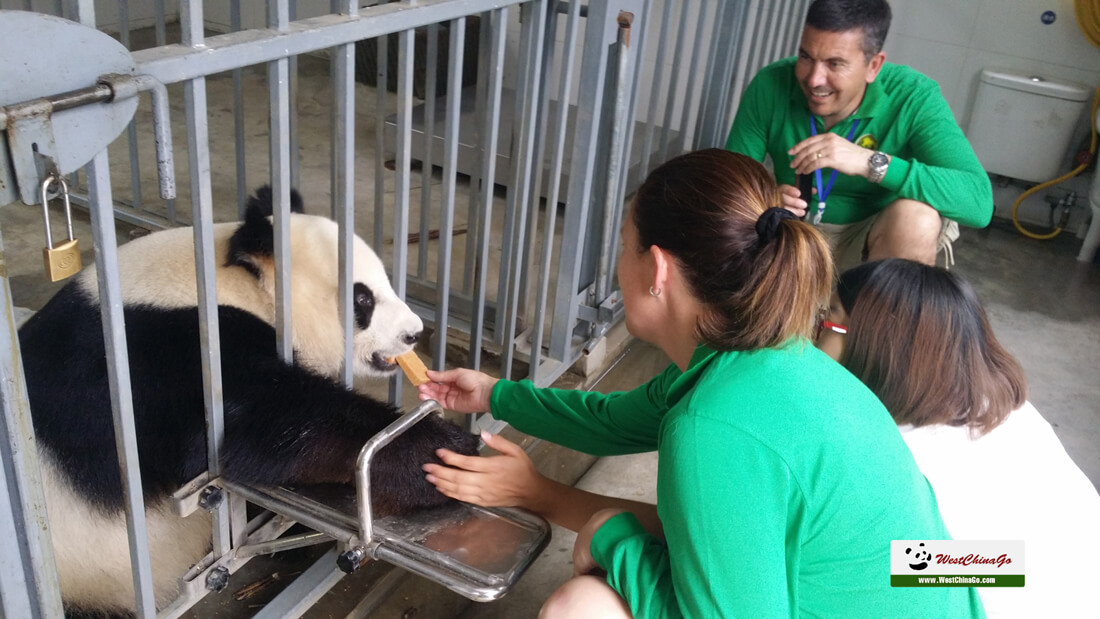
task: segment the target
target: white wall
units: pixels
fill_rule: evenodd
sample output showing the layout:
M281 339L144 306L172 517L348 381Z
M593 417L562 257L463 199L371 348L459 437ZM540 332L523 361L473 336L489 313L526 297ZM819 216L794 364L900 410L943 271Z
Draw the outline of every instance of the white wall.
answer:
M1056 80L1068 80L1083 84L1093 90L1100 81L1100 49L1091 46L1080 31L1074 16L1073 0L893 0L894 21L886 45L889 60L914 67L937 80L957 119L965 126L976 91L982 67L1001 67L1039 75ZM1053 10L1057 17L1053 24L1045 25L1040 19L1043 11Z
M891 0L894 19L886 44L888 60L914 67L937 81L961 126L965 129L973 112L972 108L982 67L998 67L1041 76L1056 81L1071 81L1084 85L1091 93L1100 83L1100 51L1086 40L1076 23L1073 0ZM1041 195L1036 195L1021 206L1021 218L1038 222L1045 221L1047 209ZM995 187L997 215L1007 217L1019 189ZM1087 135L1089 118L1086 110L1078 121L1078 128L1063 163L1065 172L1070 171L1070 155ZM1056 195L1075 188L1079 194L1087 193L1088 179L1083 177L1047 191ZM1042 24L1041 17L1046 10L1054 11L1057 19L1050 25ZM1085 214L1082 208L1074 222L1083 220Z

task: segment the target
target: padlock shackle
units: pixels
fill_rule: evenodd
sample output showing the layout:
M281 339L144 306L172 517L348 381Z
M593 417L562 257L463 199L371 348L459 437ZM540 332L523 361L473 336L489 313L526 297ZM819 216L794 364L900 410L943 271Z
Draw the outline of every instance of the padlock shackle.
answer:
M70 242L75 239L72 222L71 209L68 186L63 176L54 173L46 176L41 185L40 189L47 243L47 249L54 249L50 222L49 209L49 189L52 184L56 183L60 185L60 191L58 195L63 198L66 218L67 238Z

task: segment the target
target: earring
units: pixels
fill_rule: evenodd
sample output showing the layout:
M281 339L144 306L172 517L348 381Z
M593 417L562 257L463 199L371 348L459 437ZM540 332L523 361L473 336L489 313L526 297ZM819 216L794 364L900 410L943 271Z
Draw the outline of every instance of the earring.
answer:
M649 289L649 294L654 297L658 297L662 294L662 289L660 288L655 289L651 286Z

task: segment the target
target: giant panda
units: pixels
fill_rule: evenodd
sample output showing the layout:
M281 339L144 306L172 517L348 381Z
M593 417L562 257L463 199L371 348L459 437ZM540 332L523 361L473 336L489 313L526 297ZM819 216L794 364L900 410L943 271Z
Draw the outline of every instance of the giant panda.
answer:
M280 360L276 349L271 191L264 187L249 200L244 223L215 224L216 282L225 424L223 477L240 482L267 485L351 483L357 455L364 442L395 419L396 408L346 389L335 380L343 362L343 332L339 321L337 227L332 220L303 214L299 195L293 192L290 222L293 364ZM62 596L68 613L128 613L134 605L123 494L117 460L95 267L90 267L62 289L18 331ZM165 501L174 490L207 469L203 383L192 228L159 231L121 246L118 253L137 439L157 602L161 608L177 594L179 577L210 551L210 517L201 511L181 520ZM354 241L354 374L387 377L398 369L386 360L412 349L422 330L422 321L397 297L376 254L357 236ZM477 438L432 415L377 454L372 475L375 510L393 513L438 505L447 500L425 481L420 468L441 446L467 454L476 454Z

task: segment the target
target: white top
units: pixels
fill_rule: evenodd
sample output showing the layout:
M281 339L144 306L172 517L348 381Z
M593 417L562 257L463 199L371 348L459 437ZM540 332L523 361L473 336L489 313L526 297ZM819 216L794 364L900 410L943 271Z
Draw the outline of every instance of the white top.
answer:
M900 428L919 466L932 485L945 523L954 540L1024 540L1024 588L977 588L989 617L1100 617L1100 495L1084 473L1073 463L1049 424L1028 401L989 434L974 439L967 428L942 425Z

